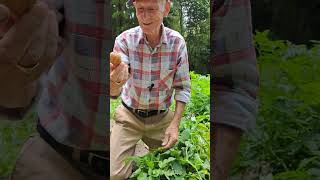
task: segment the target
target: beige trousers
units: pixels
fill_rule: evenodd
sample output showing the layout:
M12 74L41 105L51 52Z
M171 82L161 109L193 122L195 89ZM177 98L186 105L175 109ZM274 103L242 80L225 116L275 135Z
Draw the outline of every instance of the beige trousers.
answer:
M102 180L107 179L100 176L86 176L81 173L78 169L73 166L58 153L38 135L29 138L24 145L16 162L15 166L11 175L10 180L94 180Z
M173 118L174 113L170 110L164 113L146 118L139 118L136 116L122 105L120 105L116 110L113 118L114 124L111 130L110 145L110 180L122 180L129 177L132 172L132 162L129 161L127 164L123 161L129 156L133 156L134 154L136 144L140 139L143 140L150 149L156 148L161 146L162 141L166 129L169 125Z

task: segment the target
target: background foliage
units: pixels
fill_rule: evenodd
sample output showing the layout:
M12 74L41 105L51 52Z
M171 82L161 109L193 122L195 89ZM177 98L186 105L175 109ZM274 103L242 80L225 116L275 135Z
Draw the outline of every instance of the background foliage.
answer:
M239 179L264 179L289 180L293 179L297 180L320 179L320 121L320 79L319 75L320 69L320 43L317 41L312 41L312 47L308 49L305 45L296 45L287 41L273 40L269 39L269 31L257 32L255 42L258 54L258 61L260 73L260 87L259 96L260 104L257 122L257 129L246 136L245 140L242 144L241 150L232 173L234 177L242 177Z

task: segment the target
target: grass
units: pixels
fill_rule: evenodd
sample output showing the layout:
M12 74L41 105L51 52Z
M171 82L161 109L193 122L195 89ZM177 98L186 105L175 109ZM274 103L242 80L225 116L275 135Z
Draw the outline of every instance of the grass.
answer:
M36 118L34 111L32 111L27 114L23 120L11 122L4 119L0 119L0 180L8 179L9 176L14 166L17 157L24 143L28 138L31 134L35 132Z

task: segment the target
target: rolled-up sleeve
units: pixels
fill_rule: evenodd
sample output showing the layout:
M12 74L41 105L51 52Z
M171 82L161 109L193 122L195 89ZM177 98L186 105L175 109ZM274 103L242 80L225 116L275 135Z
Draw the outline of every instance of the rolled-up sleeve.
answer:
M118 36L115 40L114 49L113 47L113 52L116 52L120 54L121 56L121 61L125 63L129 64L129 57L128 57L129 55L128 48L127 44L125 40L125 34L122 34Z
M257 62L253 40L251 16L250 0L245 0L240 3L230 0L225 0L223 5L218 9L212 12L211 21L212 27L212 37L211 41L212 53L211 64L212 62L211 90L211 94L213 109L211 119L214 123L219 123L229 125L247 131L254 128L255 124L258 107L257 97L259 85L259 75L257 66Z
M188 54L186 45L184 40L179 49L178 56L178 60L176 72L175 77L174 75L173 87L175 90L175 100L178 101L182 102L187 103L190 101L191 91L191 86L189 70Z

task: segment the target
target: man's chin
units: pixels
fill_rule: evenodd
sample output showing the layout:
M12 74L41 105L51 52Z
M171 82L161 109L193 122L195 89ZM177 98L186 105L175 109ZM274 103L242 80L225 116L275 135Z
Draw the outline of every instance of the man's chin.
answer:
M151 32L150 28L141 27L142 26L140 26L144 34L148 34L146 35L151 34L152 30Z

